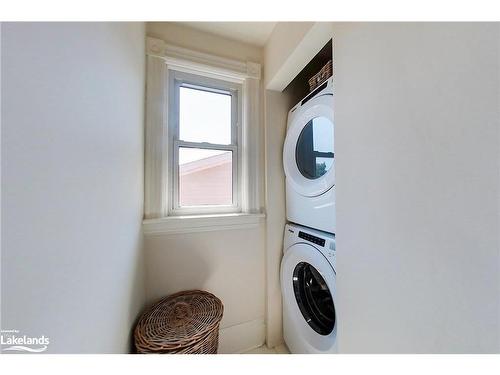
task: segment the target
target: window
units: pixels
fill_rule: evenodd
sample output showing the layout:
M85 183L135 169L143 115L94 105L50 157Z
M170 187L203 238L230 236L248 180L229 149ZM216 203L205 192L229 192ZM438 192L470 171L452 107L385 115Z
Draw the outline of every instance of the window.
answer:
M146 81L145 158L144 181L144 233L177 233L204 230L218 230L222 228L240 228L257 225L263 216L262 209L263 173L261 107L261 65L255 62L234 60L170 45L159 39L148 37L146 45L147 62Z
M240 192L240 176L241 166L240 157L241 85L235 83L177 71L171 71L169 83L169 120L168 127L169 169L170 173L167 188L170 193L169 206L169 215L209 213L228 213L241 211Z

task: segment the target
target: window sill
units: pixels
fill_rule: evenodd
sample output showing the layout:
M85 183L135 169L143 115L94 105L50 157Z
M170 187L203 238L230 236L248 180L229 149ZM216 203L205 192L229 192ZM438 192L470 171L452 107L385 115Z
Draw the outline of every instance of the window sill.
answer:
M157 219L148 219L143 221L143 232L145 236L184 233L191 233L213 231L239 229L245 229L255 227L265 218L265 214L261 213L238 213L236 214L193 215L191 216L173 216Z

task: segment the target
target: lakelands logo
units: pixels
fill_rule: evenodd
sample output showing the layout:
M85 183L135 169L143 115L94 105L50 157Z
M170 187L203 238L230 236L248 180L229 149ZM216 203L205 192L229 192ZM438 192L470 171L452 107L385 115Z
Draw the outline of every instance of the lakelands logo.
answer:
M17 330L1 330L0 339L1 348L2 352L23 352L40 353L46 351L50 342L48 337L44 336L32 337L27 335L23 335Z

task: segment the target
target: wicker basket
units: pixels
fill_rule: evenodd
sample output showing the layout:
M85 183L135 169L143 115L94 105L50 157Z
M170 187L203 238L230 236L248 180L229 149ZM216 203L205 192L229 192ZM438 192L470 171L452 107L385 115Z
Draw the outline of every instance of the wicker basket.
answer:
M134 336L137 353L192 354L216 354L218 347L219 326L223 313L223 304L216 296L205 291L197 290L191 290L173 294L160 300L142 315L135 329Z
M309 83L310 91L311 92L324 82L326 80L333 75L333 65L332 60L329 60L322 68L319 72L309 79Z

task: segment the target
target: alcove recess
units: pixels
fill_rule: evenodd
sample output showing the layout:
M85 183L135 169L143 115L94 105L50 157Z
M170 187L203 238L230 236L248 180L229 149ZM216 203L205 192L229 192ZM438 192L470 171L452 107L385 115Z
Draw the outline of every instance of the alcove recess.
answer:
M320 70L329 60L333 60L333 47L332 40L329 40L328 42L311 60L289 84L282 92L287 95L289 102L292 106L300 101L310 93L309 88L309 84L308 82L311 77L320 71Z

